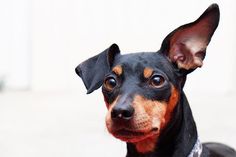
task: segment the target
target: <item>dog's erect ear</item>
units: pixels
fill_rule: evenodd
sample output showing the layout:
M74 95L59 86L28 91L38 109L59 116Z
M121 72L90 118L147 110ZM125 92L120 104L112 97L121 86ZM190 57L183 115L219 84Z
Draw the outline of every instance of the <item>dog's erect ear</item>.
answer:
M88 94L99 88L102 85L104 77L109 71L113 63L115 56L120 53L120 51L118 45L114 44L113 43L110 47L99 54L83 62L77 66L75 70L77 74L81 77L85 86L87 90L87 94Z
M177 65L179 69L182 69L187 71L191 71L197 68L202 66L207 46L209 43L214 32L217 27L219 22L219 18L220 14L218 5L216 4L212 4L212 5L208 7L206 11L195 21L191 23L181 26L169 34L164 40L162 44L160 52L164 53L171 61Z

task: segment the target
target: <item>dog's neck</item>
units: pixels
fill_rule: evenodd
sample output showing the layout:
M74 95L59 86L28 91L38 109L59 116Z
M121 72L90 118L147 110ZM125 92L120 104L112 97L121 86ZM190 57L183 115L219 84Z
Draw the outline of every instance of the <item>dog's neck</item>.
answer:
M187 156L189 155L197 140L197 131L190 107L184 92L182 92L180 100L175 110L175 114L174 114L172 119L166 129L164 129L157 141L155 147L154 151L149 153L144 154L137 151L135 145L130 143L127 143L127 157L176 157Z

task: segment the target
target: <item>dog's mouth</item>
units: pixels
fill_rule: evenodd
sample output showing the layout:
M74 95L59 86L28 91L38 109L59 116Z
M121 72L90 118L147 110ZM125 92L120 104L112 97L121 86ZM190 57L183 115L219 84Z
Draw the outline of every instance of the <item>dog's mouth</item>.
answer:
M159 133L158 128L152 128L151 130L147 131L139 131L126 129L122 128L124 129L120 129L112 133L113 135L114 136L119 139L126 142L135 143L143 140L152 136L158 135Z

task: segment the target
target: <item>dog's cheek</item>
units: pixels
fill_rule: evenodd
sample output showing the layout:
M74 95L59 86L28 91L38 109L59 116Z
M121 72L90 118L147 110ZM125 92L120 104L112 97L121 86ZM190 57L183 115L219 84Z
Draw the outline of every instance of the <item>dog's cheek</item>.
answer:
M106 126L108 131L110 132L112 131L111 127L112 129L112 124L111 117L109 113L110 112L108 112L105 119Z
M178 103L179 99L179 93L177 89L173 86L172 85L171 95L167 104L166 112L165 117L165 122L163 127L165 127L171 119L173 114L173 112Z
M160 125L160 131L164 129L168 124L172 117L173 113L174 110L176 106L179 99L179 93L177 89L172 85L171 90L171 94L169 100L166 102L161 102L156 105L153 110L153 125L156 126Z
M152 129L160 129L160 127L164 120L164 116L166 111L166 104L163 103L158 101L154 101L146 99L141 96L137 95L139 96L135 96L133 104L135 111L134 122L137 124L133 126L138 126L138 128L136 129L149 131Z
M163 123L164 125L166 121L165 117L167 109L167 104L164 102L155 102L155 106L153 108L152 113L151 111L150 115L152 118L152 128L158 128L159 130L160 131L161 131L163 127Z
M156 142L158 138L161 126L165 122L165 118L166 108L167 104L162 102L157 101L149 100L141 96L136 96L134 100L134 102L133 106L135 107L135 111L138 118L136 118L134 119L135 123L139 118L140 128L146 130L147 133L151 133L149 132L154 130L153 129L157 130L157 132L153 132L153 134L146 134L149 136L143 140L136 143L135 144L137 151L141 153L145 153L152 152L155 148Z
M151 128L150 129L151 124L151 120L149 116L145 110L143 103L144 103L143 99L141 97L137 96L138 97L135 97L133 102L132 105L134 107L135 113L132 120L131 126L133 130L145 131L149 131Z
M173 87L175 86L172 86L171 91L171 95L168 101L166 102L157 102L155 106L153 108L152 113L153 127L155 127L159 126L160 131L162 131L168 124L172 117L173 113L174 110L177 104L179 98L179 94L176 88Z
M112 104L106 104L107 106L108 111L105 118L106 126L109 132L111 133L113 128L113 123L111 117L111 112L114 106L116 105L118 97Z
M113 128L113 123L111 119L111 116L110 111L108 111L105 118L105 121L108 132L112 133L113 131L112 132Z

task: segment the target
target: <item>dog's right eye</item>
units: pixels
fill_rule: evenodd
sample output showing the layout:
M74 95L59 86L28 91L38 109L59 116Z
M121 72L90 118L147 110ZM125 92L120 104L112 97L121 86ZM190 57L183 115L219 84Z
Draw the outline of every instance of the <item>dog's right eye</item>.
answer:
M109 78L105 79L104 83L104 87L108 90L111 91L117 86L117 82L115 78L113 77L107 77Z

